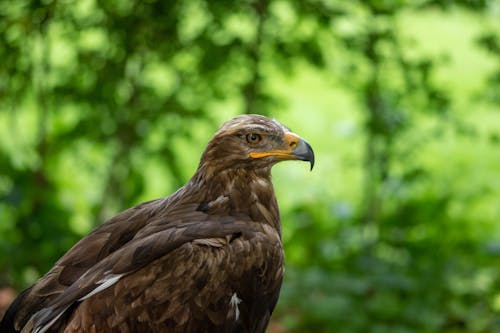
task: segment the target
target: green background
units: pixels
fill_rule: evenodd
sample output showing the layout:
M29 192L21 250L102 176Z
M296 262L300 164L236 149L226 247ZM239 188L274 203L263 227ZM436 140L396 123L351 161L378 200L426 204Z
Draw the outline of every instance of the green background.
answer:
M122 210L146 200L169 195L189 179L208 140L222 122L239 113L257 113L275 117L308 141L316 151L316 167L311 173L306 163L281 163L273 169L273 178L281 210L287 269L281 297L269 331L274 332L500 332L500 3L496 1L350 1L294 0L218 1L189 0L181 1L21 0L0 2L0 287L12 287L19 292L45 273L62 254L91 229Z

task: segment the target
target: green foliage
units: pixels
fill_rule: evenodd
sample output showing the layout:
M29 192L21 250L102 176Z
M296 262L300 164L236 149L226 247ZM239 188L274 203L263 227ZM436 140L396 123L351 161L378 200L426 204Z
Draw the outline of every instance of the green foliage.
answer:
M291 167L275 169L275 181L284 219L283 236L289 266L275 318L286 331L302 332L492 332L500 330L499 208L500 186L497 175L500 166L498 109L500 85L498 6L492 1L297 1L271 0L239 1L112 1L90 0L77 1L30 1L0 2L0 247L0 284L22 289L50 268L60 255L99 222L140 201L169 194L189 178L204 145L217 123L242 112L274 115L309 140L317 152L317 169L301 180ZM446 26L459 30L446 35Z
M450 192L448 197L436 197L430 194L402 200L396 209L382 218L384 226L377 229L371 225L360 225L331 213L327 203L314 207L299 207L286 218L292 220L295 216L299 225L291 243L287 244L287 256L293 263L288 271L280 301L288 306L280 308L279 317L286 327L299 332L337 331L344 332L484 332L494 332L500 329L498 318L498 295L496 291L500 283L499 254L495 245L484 240L489 238L486 233L475 238L468 221L452 220L444 214L449 208L454 194Z

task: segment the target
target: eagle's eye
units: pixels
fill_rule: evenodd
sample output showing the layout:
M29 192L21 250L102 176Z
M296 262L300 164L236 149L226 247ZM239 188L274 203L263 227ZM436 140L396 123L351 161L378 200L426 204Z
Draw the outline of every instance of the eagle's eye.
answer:
M247 142L251 144L255 144L259 143L262 139L261 135L256 133L248 133L246 137Z

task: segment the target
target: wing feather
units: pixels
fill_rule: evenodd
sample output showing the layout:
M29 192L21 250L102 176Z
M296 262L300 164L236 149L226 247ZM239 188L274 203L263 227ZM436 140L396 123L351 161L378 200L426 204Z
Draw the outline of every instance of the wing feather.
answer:
M114 332L125 328L131 331L165 332L264 332L277 299L282 273L282 249L278 233L274 230L270 232L256 223L246 224L252 231L233 238L224 246L213 246L195 241L185 243L153 262L121 278L116 284L100 293L98 297L91 297L80 303L70 319L65 331L72 332L85 331L89 329L88 324L97 325L95 331ZM276 277L279 272L278 279L271 279L266 276ZM236 298L240 302L235 306Z
M109 220L97 228L74 245L64 256L59 259L51 270L37 281L33 286L23 292L10 307L0 323L0 332L19 332L33 314L46 307L84 274L87 270L134 238L138 231L142 229L150 219L156 216L165 203L165 199L159 199L146 202L125 211Z
M165 255L182 245L198 239L204 239L218 237L225 237L229 235L244 233L251 238L255 231L249 231L249 225L256 224L248 221L235 220L230 216L225 218L209 221L187 223L180 225L166 226L166 229L141 238L135 238L91 267L78 279L50 302L45 309L36 313L31 319L34 329L40 329L40 333L51 327L55 322L73 303L84 300L112 286L122 277L134 272Z

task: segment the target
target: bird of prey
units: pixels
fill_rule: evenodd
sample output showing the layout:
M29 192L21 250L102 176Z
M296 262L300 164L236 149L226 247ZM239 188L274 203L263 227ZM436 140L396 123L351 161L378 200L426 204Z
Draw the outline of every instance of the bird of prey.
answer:
M260 115L242 115L229 120L221 126L207 145L195 174L186 184L170 196L140 204L110 219L82 239L57 261L54 267L32 286L21 293L9 308L0 324L0 332L184 332L265 332L278 298L284 272L284 259L279 211L271 180L271 168L275 163L285 160L309 160L312 169L314 162L313 150L309 144L277 121Z

